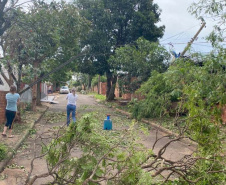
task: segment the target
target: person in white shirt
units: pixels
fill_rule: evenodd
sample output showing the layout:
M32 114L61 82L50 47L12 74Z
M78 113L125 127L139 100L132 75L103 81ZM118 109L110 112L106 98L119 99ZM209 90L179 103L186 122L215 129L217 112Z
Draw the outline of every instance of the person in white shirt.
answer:
M75 88L72 88L72 92L68 94L67 95L66 99L68 100L67 107L67 126L69 126L70 122L70 115L72 112L72 117L74 124L76 121L76 102L78 98L78 96L79 95L75 94Z

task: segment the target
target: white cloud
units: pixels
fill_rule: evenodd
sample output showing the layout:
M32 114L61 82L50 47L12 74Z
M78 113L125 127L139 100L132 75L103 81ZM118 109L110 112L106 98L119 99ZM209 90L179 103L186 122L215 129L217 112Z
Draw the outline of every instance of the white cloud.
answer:
M191 15L188 11L189 6L195 1L193 0L155 0L154 3L158 4L160 9L162 9L161 18L161 22L157 25L165 25L166 27L164 36L161 40L163 44L168 42L175 43L174 45L175 49L177 52L181 52L184 48L185 47L187 42L189 42L201 26L201 20L197 20L194 15ZM209 20L205 20L206 22L206 26L201 32L198 37L197 44L192 45L193 49L197 51L205 52L210 50L211 49L210 44L204 43L199 43L205 41L204 38L212 31L213 27L213 22ZM173 37L171 37L177 34L178 34L181 33L180 35ZM166 39L169 38L171 39Z

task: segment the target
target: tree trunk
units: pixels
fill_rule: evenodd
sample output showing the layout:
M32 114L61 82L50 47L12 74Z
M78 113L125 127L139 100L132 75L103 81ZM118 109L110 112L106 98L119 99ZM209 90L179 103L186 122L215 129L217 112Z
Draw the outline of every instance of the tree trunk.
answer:
M32 111L36 111L36 107L37 93L37 84L33 86L32 89ZM36 77L34 80L37 79Z
M11 78L7 78L7 77L1 69L1 74L4 79L7 83L9 87L12 85L13 85L13 80Z
M41 82L38 82L37 85L37 100L36 105L41 105L41 89L40 91L41 86Z
M40 105L41 105L41 85L42 81L40 82L38 82L37 85L37 103L35 104ZM44 76L44 72L42 72L39 78L42 78ZM47 91L47 93L48 93L48 92Z
M23 64L21 63L20 62L18 69L18 75L17 88L17 92L20 92L21 88L21 84L22 72L21 73Z
M18 73L17 88L17 92L20 92L21 88L21 84L22 72L23 62L21 60L21 49L22 51L21 38L20 40L20 44L18 46L18 54L19 52L18 60L19 64L18 69Z
M53 92L56 92L56 84L57 86L56 82L53 82Z
M35 84L32 88L32 110L35 111L36 111L37 96L37 84ZM36 70L38 69L38 63L36 60L33 64L33 67L35 72L34 81L38 80L37 79L37 74Z
M107 79L107 83L106 96L107 101L110 93L111 86L112 74L109 72L106 73Z
M88 90L92 89L91 88L91 83L92 79L90 75L88 75Z
M111 79L112 79L111 82L111 87L109 93L107 97L107 101L111 101L114 100L115 96L115 90L117 79L117 75L113 75Z

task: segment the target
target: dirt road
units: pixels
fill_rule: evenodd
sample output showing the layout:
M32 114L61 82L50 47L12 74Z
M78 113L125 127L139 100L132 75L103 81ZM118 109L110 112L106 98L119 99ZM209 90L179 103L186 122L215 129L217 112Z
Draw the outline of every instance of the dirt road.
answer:
M3 180L0 180L0 185L24 185L27 174L30 171L31 167L30 163L34 156L40 155L41 147L37 144L42 142L47 143L53 134L57 126L63 126L66 122L66 114L65 112L67 103L65 97L67 96L59 94L60 95L56 95L56 100L60 103L51 105L47 113L39 123L35 125L33 132L26 141L20 148L17 152L15 156L11 161L9 165L2 174ZM100 115L110 112L112 116L113 124L115 119L120 119L121 124L122 123L131 121L126 116L122 115L115 111L111 108L104 107L103 105L97 103L93 97L91 96L79 94L79 98L77 103L77 107L78 117L87 112L98 111ZM179 159L185 155L193 153L194 149L193 147L186 144L180 142L176 142L168 147L165 155L168 159L175 160ZM35 161L34 165L34 169L32 175L37 175L47 171L46 163L44 158L40 158ZM142 135L142 143L147 147L151 148L156 139L156 131L151 128L149 136ZM35 181L34 185L39 185L51 181L51 176L46 178L41 178ZM166 138L160 141L156 146L155 152L157 152L161 146L162 146L169 140ZM74 148L73 155L81 155L81 152L79 148ZM113 129L120 129L120 126L117 125L113 125ZM158 133L158 137L164 136L164 133ZM42 136L38 138L37 136Z

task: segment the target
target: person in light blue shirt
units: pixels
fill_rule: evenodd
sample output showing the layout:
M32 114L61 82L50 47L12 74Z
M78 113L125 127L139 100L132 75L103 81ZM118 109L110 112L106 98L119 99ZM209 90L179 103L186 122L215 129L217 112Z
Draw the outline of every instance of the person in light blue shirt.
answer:
M13 123L14 120L16 115L17 110L17 106L19 103L20 96L17 92L16 94L16 88L13 84L11 87L10 85L10 92L6 94L6 96L7 104L5 113L6 119L6 123L4 127L4 132L3 130L2 136L6 137L7 136L6 134L8 128L9 130L9 136L7 137L11 138L13 137L12 133Z

